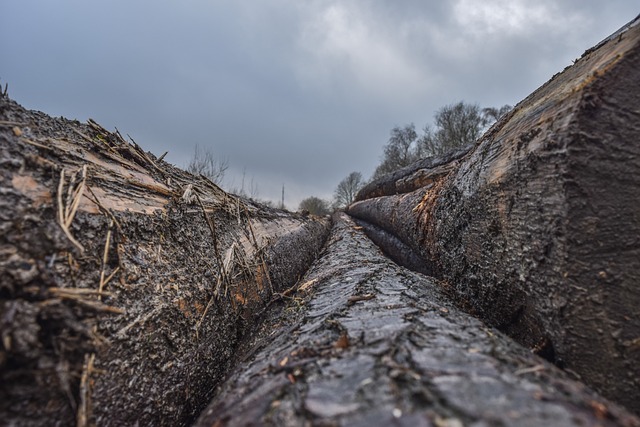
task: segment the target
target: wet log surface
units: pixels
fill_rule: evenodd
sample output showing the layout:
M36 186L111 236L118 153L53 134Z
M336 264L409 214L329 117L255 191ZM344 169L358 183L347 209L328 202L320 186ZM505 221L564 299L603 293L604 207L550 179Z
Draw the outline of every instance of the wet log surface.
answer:
M356 196L355 201L359 201L376 197L397 194L407 193L432 184L448 174L458 166L458 160L462 158L472 150L473 146L466 146L448 153L441 156L424 158L416 162L390 174L379 178L367 184L360 190Z
M396 184L416 173L393 176L381 192L364 192L347 212L390 232L421 255L427 265L445 284L458 304L578 376L606 395L640 414L640 282L640 192L640 62L640 18L592 49L524 100L488 131L470 153L456 161L445 175L427 168L421 172L425 177L434 172L434 181L399 195Z
M640 425L636 417L594 393L578 379L639 414L640 390L640 243L640 91L640 21L636 21L594 48L519 104L475 145L441 158L427 159L367 186L348 210L359 222L340 214L321 257L300 281L327 237L329 221L266 208L227 193L206 179L185 173L91 121L85 124L28 111L2 95L0 101L0 422L11 425L188 425L200 416L196 425L272 424L277 425ZM365 232L398 264L384 257ZM520 347L494 326L527 346Z
M226 193L204 178L185 173L91 121L85 124L29 111L5 97L0 97L0 368L0 425L188 425L209 402L211 389L224 376L239 342L274 295L293 285L306 270L323 244L330 222L267 208Z
M600 397L556 367L515 343L508 337L456 308L443 293L439 281L399 266L384 256L349 217L343 214L338 216L324 251L303 279L295 298L272 312L254 346L219 389L212 403L196 422L195 426L278 425L338 425L361 426L380 425L437 426L552 425L557 426L640 425L639 419Z

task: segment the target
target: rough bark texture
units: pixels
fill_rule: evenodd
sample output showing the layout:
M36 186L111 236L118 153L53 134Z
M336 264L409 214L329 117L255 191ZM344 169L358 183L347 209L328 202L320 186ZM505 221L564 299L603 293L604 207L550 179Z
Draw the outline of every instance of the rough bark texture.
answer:
M383 229L365 221L353 218L360 229L364 230L365 234L379 247L383 250L385 254L395 262L400 265L423 274L433 276L433 271L419 254L395 235L390 233Z
M291 287L304 273L327 237L329 221L304 217L262 207L228 194L203 178L183 172L97 125L52 118L23 108L5 97L0 98L0 309L0 425L185 425L192 421L209 401L211 389L225 374L239 341L276 293Z
M486 133L476 147L445 175L426 186L404 194L388 191L375 199L365 193L347 212L390 231L419 253L465 307L573 373L607 396L640 413L640 318L637 313L640 302L640 152L640 19L636 20L588 52L573 65L557 75L514 108L512 112ZM407 176L390 178L395 182Z
M459 165L457 161L469 153L473 146L466 146L441 156L425 158L392 173L374 180L363 187L356 196L355 201L363 200L381 196L406 193L432 184L445 176Z
M300 281L328 234L328 221L269 209L228 194L202 177L194 177L166 163L92 121L82 124L26 110L0 95L0 421L9 425L186 425L198 418L197 425L390 425L640 425L639 419L589 390L577 378L640 414L640 215L640 19L594 48L518 105L472 148L421 162L367 186L348 210L360 223L340 214L322 256ZM565 370L547 362L471 315L497 327ZM434 276L427 277L399 266L380 253L365 232L399 263Z
M213 402L197 421L196 426L284 425L289 426L311 425L494 426L571 426L640 425L639 419L600 397L550 363L534 355L501 333L456 308L442 292L436 280L400 267L387 258L345 214L337 218L325 250L306 275L295 299L271 315L272 323L265 325L263 336L219 389Z

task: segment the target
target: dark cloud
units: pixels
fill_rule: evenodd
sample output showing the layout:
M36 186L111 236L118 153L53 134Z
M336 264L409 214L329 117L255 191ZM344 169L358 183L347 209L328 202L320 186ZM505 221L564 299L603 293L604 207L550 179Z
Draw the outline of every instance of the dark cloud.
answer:
M412 122L421 128L439 107L461 100L492 107L519 101L588 48L637 15L635 1L530 1L501 0L440 2L355 0L351 2L274 0L264 2L195 0L187 2L164 2L121 0L97 3L78 0L44 1L4 0L2 6L3 24L0 28L0 80L9 83L11 96L28 107L83 120L91 116L107 127L116 127L156 154L169 149L168 160L184 166L197 143L229 159L232 169L226 185L239 188L244 170L246 187L252 178L262 197L278 200L284 183L289 207L295 207L301 198L310 195L329 197L340 179L356 169L369 176L377 163L391 126Z

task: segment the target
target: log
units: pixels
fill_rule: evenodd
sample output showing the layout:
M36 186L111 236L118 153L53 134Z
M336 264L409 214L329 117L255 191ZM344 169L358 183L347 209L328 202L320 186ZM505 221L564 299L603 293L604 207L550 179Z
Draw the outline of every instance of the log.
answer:
M357 225L341 215L321 258L302 280L298 280L319 252L328 230L328 221L271 209L226 193L205 178L188 175L91 120L84 124L25 110L2 93L0 107L0 419L8 425L188 425L199 416L197 425L277 424L540 425L640 425L638 418L584 386L577 377L638 413L640 328L638 316L638 207L640 112L638 91L640 25L638 19L596 47L517 106L473 147L443 158L425 160L367 188L348 212L367 220ZM557 365L552 365L470 315L470 311L503 330ZM366 231L398 262L436 277L417 274L390 262L362 233Z
M534 355L503 334L456 308L443 293L437 280L399 266L384 256L357 225L343 213L335 217L335 223L323 254L311 267L294 299L269 314L271 320L243 360L219 388L213 401L194 426L299 425L340 425L359 426L382 425L432 426L492 425L511 426L533 425L576 426L638 426L640 419L601 397L547 361Z
M380 178L374 180L367 184L356 193L355 202L367 199L395 194L403 194L432 184L448 174L457 167L458 161L471 151L474 145L469 145L452 151L441 156L427 157Z
M427 185L406 186L407 192L397 191L399 181L410 180L415 173L388 177L387 182L376 186L395 189L381 193L365 193L346 211L386 230L416 251L462 307L505 332L580 378L608 397L640 414L640 318L637 314L640 303L640 109L640 16L594 48L587 50L581 58L530 95L488 131L465 157L459 159L445 175L439 174ZM426 176L435 171L426 167L421 174Z
M328 232L329 221L270 209L225 192L205 178L181 171L91 120L85 124L26 110L5 96L0 98L0 263L0 425L189 425L209 402L211 389L225 376L237 347L270 302L302 276L321 248Z

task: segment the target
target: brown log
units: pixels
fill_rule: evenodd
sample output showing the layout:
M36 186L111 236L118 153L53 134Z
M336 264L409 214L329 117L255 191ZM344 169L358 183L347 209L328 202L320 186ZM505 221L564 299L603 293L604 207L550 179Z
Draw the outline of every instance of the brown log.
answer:
M355 201L363 200L381 196L406 193L432 184L437 181L457 167L458 163L457 161L469 153L474 146L470 145L452 151L441 156L424 158L399 170L372 181L364 186L356 195Z
M225 375L237 345L275 295L295 284L319 251L328 232L328 221L266 208L227 193L208 180L185 173L91 121L86 124L49 117L41 113L27 110L5 97L0 97L0 394L0 425L188 425L209 401L211 388Z
M640 19L636 19L584 55L516 106L510 114L492 127L450 173L419 189L398 196L397 191L355 203L347 211L391 232L421 254L428 264L447 284L458 303L546 356L609 397L640 413L640 298L640 120Z
M528 351L503 334L456 308L443 293L437 280L400 267L385 256L345 214L338 216L322 256L311 268L303 280L303 289L289 303L269 314L270 321L244 359L221 386L211 404L196 422L196 426L234 426L257 425L298 426L305 425L383 426L392 425L421 426L542 426L639 426L640 419L602 398L558 368Z
M386 260L348 219L341 218L323 258L304 279L292 287L321 246L328 223L265 208L228 194L205 179L182 172L90 120L87 125L26 111L3 95L0 100L0 417L7 424L185 425L195 418L214 393L218 395L198 424L301 423L468 425L640 425L637 419L569 377L577 375L636 411L638 389L638 244L638 92L629 89L639 80L638 22L585 54L577 63L521 103L465 157L425 161L383 182L349 210L394 233L403 243L362 223L401 262L416 263L415 252L428 261L424 268L444 279L439 281L407 271ZM563 373L449 303L443 294L448 292L468 308L568 368ZM270 318L247 364L240 365L217 393L214 389L236 358L235 352L251 343L243 338L265 311ZM269 312L282 301L290 301L284 312ZM312 301L304 297L315 288L319 291Z

